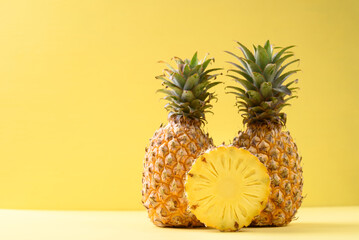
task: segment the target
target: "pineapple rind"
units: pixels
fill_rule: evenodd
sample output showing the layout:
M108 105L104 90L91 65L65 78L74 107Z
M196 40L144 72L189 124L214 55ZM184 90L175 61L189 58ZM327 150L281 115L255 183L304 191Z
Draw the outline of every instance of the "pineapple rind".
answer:
M260 213L266 205L267 200L270 193L270 181L267 170L259 160L248 151L234 147L223 146L212 150L208 151L197 158L191 169L188 173L185 187L189 204L191 210L197 218L208 226L216 228L222 231L237 231L241 228L250 224L254 217Z
M233 140L233 145L240 148L248 149L252 154L256 155L263 164L268 170L268 172L271 177L271 191L266 208L257 216L256 216L251 224L253 226L283 226L291 222L302 203L303 173L301 163L301 158L298 152L297 146L288 131L282 131L281 126L271 127L263 125L249 125L245 131L239 133L239 136Z
M212 139L206 134L204 134L199 125L181 122L174 118L172 118L167 125L157 130L151 140L144 159L144 169L142 181L143 186L142 195L142 203L147 208L149 217L156 226L165 227L193 227L204 226L188 209L188 205L186 197L184 193L184 186L186 173L191 167L195 159L204 151L213 146Z

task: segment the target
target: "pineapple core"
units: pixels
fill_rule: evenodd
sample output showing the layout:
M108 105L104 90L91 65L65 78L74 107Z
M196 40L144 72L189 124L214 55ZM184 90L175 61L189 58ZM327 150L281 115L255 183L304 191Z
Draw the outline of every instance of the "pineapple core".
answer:
M270 179L266 168L256 157L246 150L233 147L222 146L209 151L200 156L193 165L187 176L186 186L185 186L190 208L194 215L202 222L208 226L216 228L222 231L236 231L244 226L248 226L254 218L263 210L266 205L270 190Z

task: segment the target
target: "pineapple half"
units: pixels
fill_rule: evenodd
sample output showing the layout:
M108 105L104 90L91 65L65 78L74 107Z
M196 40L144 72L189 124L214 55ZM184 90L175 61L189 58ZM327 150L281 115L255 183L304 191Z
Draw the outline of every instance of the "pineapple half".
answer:
M164 87L158 91L165 94L164 99L168 101L165 107L169 112L168 117L168 124L160 127L154 134L150 141L149 145L146 149L142 181L142 203L147 208L149 217L156 226L167 227L192 227L203 226L188 209L187 200L184 193L184 186L186 174L190 169L194 161L198 156L209 148L213 146L213 142L208 133L204 133L203 128L205 121L205 113L209 111L212 106L210 102L215 98L214 93L209 90L221 82L215 81L217 74L213 74L217 69L208 69L207 67L214 60L204 58L201 62L197 57L197 53L195 53L191 60L187 59L174 58L177 64L176 69L168 64L164 75L157 76L156 78L161 80Z
M185 187L191 211L192 211L197 218L208 226L216 228L222 231L237 231L241 228L250 224L254 217L258 215L266 206L268 197L270 193L270 179L267 170L261 162L253 155L249 151L230 146L222 146L206 152L198 158L187 175L187 179Z

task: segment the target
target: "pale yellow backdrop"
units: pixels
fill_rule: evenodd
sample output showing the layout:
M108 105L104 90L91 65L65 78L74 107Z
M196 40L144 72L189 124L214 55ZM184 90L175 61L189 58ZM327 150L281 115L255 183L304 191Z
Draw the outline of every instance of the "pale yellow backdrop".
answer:
M237 51L233 40L239 40L245 44L262 44L269 38L276 46L297 45L296 54L301 59L300 96L288 110L288 127L297 142L303 157L305 206L359 205L358 169L359 105L358 89L359 47L359 1L269 1L210 0L204 1L74 1L12 1L0 1L0 208L63 209L143 209L140 202L142 160L145 147L153 133L166 118L160 95L154 93L161 83L153 77L161 73L162 66L157 60L169 61L172 56L189 57L197 50L202 58L207 52L216 58L215 67L228 67L225 61L231 59L222 50ZM214 109L215 115L208 115L208 124L205 128L218 143L231 140L242 127L241 120L234 105L234 97L224 94L223 85L217 88L219 100Z

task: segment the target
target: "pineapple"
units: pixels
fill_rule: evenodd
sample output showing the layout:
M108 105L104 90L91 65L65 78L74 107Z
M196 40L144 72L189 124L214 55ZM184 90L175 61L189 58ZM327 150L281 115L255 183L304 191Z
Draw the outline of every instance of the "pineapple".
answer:
M168 69L164 70L164 75L157 76L156 78L162 80L163 89L157 90L165 94L164 99L168 101L165 107L169 112L168 117L168 124L159 128L154 134L146 150L144 161L142 200L143 205L147 208L149 217L155 225L163 227L190 227L203 226L188 209L188 203L184 193L184 183L186 174L190 169L195 159L204 151L213 146L213 141L202 129L205 122L205 113L210 112L211 105L210 102L216 98L213 92L208 91L221 82L215 81L217 74L213 74L220 68L207 69L208 65L215 59L205 59L199 62L196 52L191 60L187 59L174 58L177 64L176 69L167 63Z
M235 68L228 71L236 75L228 75L241 85L241 87L233 86L227 86L237 98L237 105L242 112L243 122L247 128L243 131L240 131L238 136L234 138L233 145L240 148L244 148L255 154L266 167L271 178L271 193L266 208L252 222L251 226L282 226L291 222L302 202L302 194L303 180L301 162L301 158L298 152L297 146L290 135L289 131L284 131L286 120L286 114L281 110L288 105L288 101L296 97L294 94L298 88L293 86L298 80L285 81L292 75L300 70L283 71L290 65L300 60L298 58L285 63L289 58L293 57L294 53L287 51L295 46L281 48L279 47L273 48L268 40L264 46L254 46L254 53L238 42L239 47L245 57L240 57L230 52L226 52L238 59L239 63L230 62Z
M208 151L199 157L193 165L191 170L188 172L185 187L190 207L191 210L200 221L211 227L214 227L222 231L237 231L241 228L250 224L254 217L260 213L266 205L268 197L270 193L270 179L267 170L259 160L247 150L241 149L231 146L223 146Z

